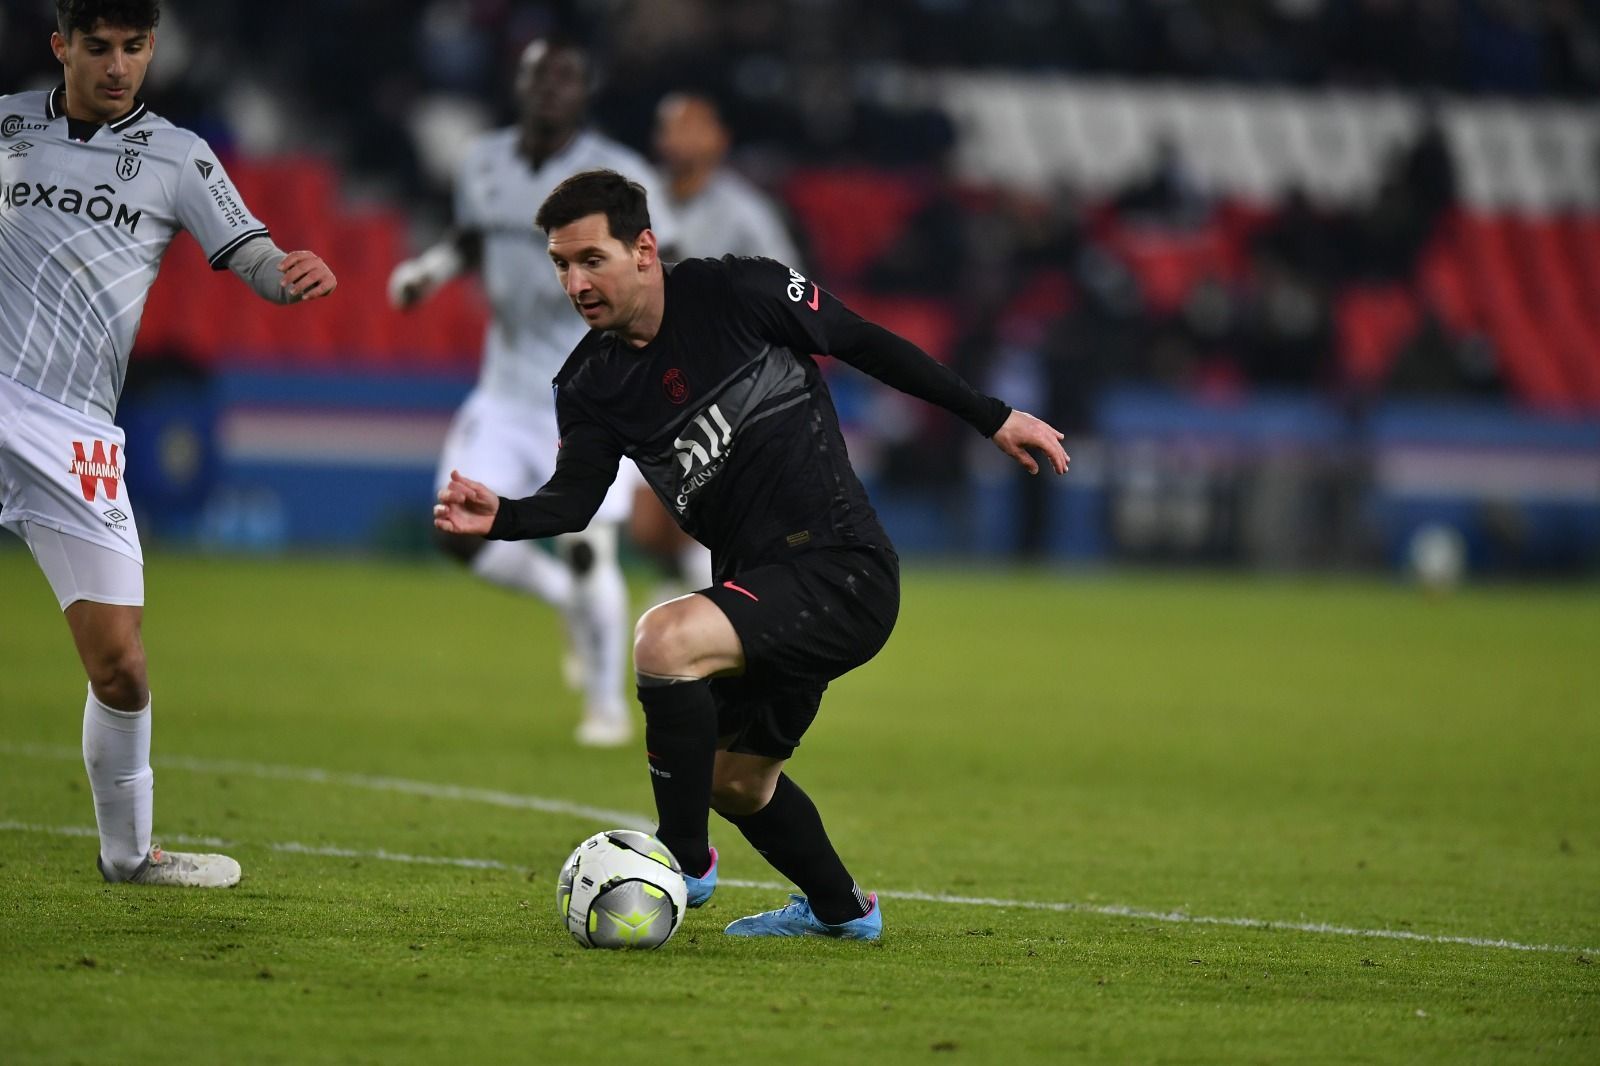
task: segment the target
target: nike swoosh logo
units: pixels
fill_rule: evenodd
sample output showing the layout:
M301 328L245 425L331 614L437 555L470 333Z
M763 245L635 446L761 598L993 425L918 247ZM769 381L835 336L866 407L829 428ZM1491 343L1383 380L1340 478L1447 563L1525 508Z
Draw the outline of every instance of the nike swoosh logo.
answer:
M813 294L811 299L806 305L814 311L819 309L819 305L820 291L818 286L814 282L813 287Z

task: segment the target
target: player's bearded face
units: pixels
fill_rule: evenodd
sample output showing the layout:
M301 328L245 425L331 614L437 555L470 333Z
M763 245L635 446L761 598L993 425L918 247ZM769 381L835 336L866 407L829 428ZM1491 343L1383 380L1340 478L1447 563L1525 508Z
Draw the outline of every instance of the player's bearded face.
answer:
M117 118L131 108L145 78L154 50L155 36L152 30L110 26L102 20L87 32L73 32L70 41L57 34L52 35L52 49L62 65L68 92L69 111L73 116L102 122Z
M603 330L624 329L634 318L642 304L647 275L642 268L655 261L653 241L643 239L632 246L612 236L604 214L594 214L557 228L549 236L549 252L560 280L576 310L590 327Z

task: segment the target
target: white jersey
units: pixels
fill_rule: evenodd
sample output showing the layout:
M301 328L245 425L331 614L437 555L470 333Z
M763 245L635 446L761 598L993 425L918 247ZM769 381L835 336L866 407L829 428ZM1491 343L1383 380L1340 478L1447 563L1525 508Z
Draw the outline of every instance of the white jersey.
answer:
M609 168L642 185L648 194L653 230L664 247L675 234L672 212L648 164L633 151L591 130L580 131L565 148L535 169L518 150L519 132L513 127L488 133L474 143L463 164L454 194L457 227L481 233L483 240L482 276L493 314L487 329L478 390L500 398L526 402L553 409L552 382L566 358L590 329L570 304L548 256L546 235L534 227L533 218L541 204L561 181L584 170Z
M678 231L677 252L681 258L719 258L726 254L748 257L766 257L802 270L800 258L781 216L762 192L737 173L724 168L717 171L699 193L687 200L672 200Z
M145 302L165 250L179 227L192 233L215 269L224 269L227 256L244 242L268 232L248 211L205 140L155 115L140 101L126 117L98 129L86 143L70 139L62 88L0 97L0 375L77 411L112 421Z

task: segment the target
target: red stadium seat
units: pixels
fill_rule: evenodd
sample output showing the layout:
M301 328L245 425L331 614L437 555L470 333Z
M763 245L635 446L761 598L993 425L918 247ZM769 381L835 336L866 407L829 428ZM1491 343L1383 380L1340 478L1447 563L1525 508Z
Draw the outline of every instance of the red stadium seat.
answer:
M1209 278L1228 279L1237 276L1241 261L1240 249L1235 246L1227 229L1218 223L1192 231L1167 229L1163 227L1112 225L1105 230L1105 240L1109 248L1125 262L1138 280L1146 305L1158 313L1172 313L1180 308L1196 285Z
M850 307L863 317L915 343L940 363L949 363L960 326L954 313L946 303L933 298L852 294L843 298Z
M928 202L922 181L877 169L811 169L795 174L786 185L785 198L808 237L815 263L814 271L830 289L852 283L869 264L892 246L911 217Z
M1421 256L1418 268L1418 285L1420 293L1439 320L1449 329L1459 334L1483 332L1486 328L1482 305L1476 301L1469 280L1459 239L1452 222L1441 226L1436 236Z
M1381 384L1402 347L1417 331L1421 315L1416 300L1408 289L1401 285L1355 286L1338 296L1335 308L1335 319L1342 376L1348 382L1359 387L1372 388Z

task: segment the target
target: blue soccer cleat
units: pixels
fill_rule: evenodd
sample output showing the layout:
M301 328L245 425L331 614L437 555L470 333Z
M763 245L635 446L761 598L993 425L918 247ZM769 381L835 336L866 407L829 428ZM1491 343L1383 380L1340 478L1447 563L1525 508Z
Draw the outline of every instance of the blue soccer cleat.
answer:
M687 891L687 907L698 908L708 902L717 885L718 877L718 853L714 847L709 847L710 865L704 875L696 877L685 874L684 879Z
M858 940L876 940L881 937L883 925L878 899L875 893L868 896L872 908L863 917L835 925L826 924L816 917L806 897L791 894L791 903L783 908L739 919L729 924L725 930L728 935L750 937L788 937L811 936Z

